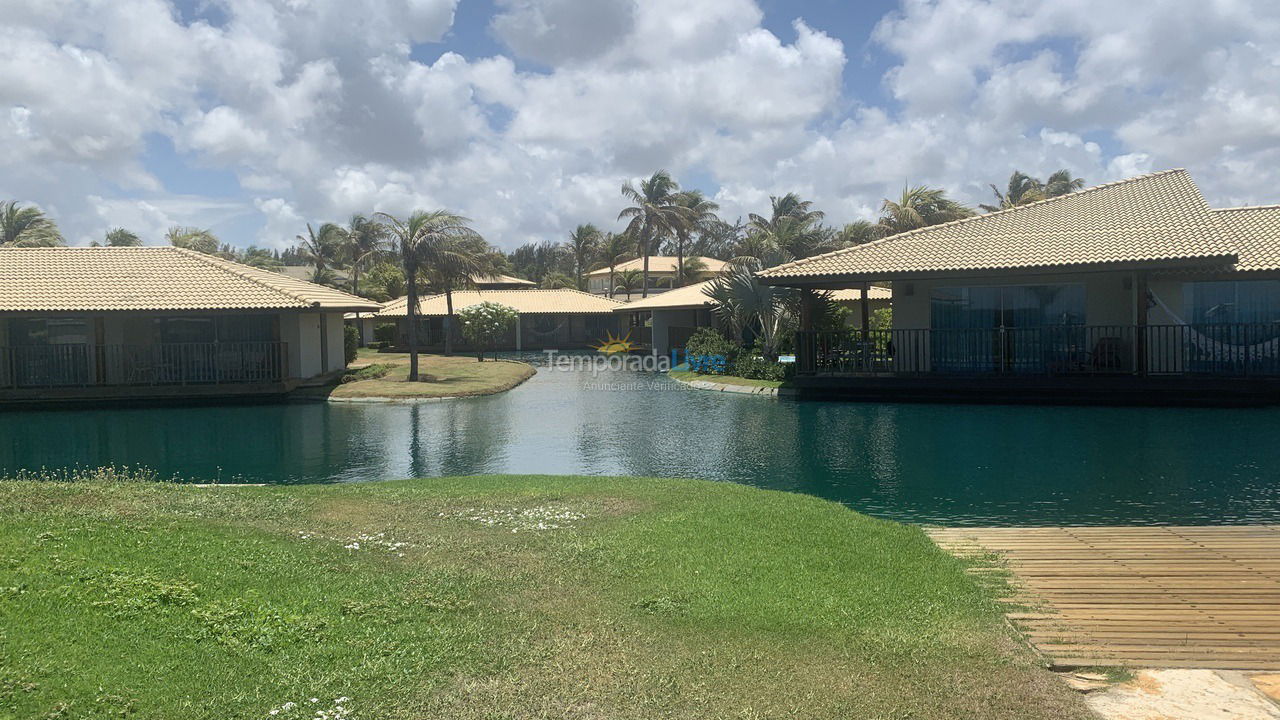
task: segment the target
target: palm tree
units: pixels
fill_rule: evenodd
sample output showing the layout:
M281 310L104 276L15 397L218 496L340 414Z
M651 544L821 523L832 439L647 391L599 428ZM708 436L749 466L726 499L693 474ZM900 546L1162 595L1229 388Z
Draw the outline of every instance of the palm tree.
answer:
M300 242L300 254L314 269L311 281L320 284L330 284L334 281L333 269L340 267L344 248L343 242L344 232L341 227L333 223L324 223L315 231L308 222L307 226L307 235L298 235L296 239Z
M20 207L16 200L0 204L0 247L50 247L65 244L55 223L44 214L41 210L34 206Z
M794 317L792 310L799 292L793 288L776 287L762 284L755 274L761 267L756 263L746 262L733 265L727 273L716 278L703 292L716 302L715 311L739 338L744 329L758 330L761 352L767 360L776 361L779 345Z
M634 245L634 241L625 233L606 233L600 245L599 251L604 263L609 269L609 275L607 289L607 293L611 298L614 294L615 282L615 268L619 262L627 260Z
M584 290L584 274L598 251L601 239L601 231L592 224L579 225L570 235L568 246L573 256L576 284L573 286L580 290Z
M1044 193L1046 197L1057 197L1075 192L1083 188L1085 184L1085 179L1073 177L1070 171L1066 169L1061 169L1050 175L1044 186Z
M544 276L540 286L543 289L581 288L580 282L575 282L574 278L572 278L562 273L556 272Z
M629 302L633 291L641 284L644 278L641 272L634 269L629 269L616 273L617 284L610 292L611 297L620 292L624 292Z
M104 240L105 245L109 247L132 247L141 246L142 242L138 235L122 227L116 227L107 231Z
M419 269L424 266L435 268L442 274L445 266L451 263L464 266L463 259L453 257L457 254L456 245L459 241L479 236L468 225L469 219L445 210L416 211L403 221L383 212L375 214L386 219L389 234L397 244L403 265L407 298L406 317L410 358L409 381L417 381L419 377L417 340L418 300L418 283ZM451 305L452 298L450 294L447 298Z
M351 289L353 294L359 295L360 268L381 259L387 252L388 240L385 226L360 214L354 214L342 232L343 253L352 270Z
M846 224L837 232L835 242L841 247L865 244L881 237L880 231L877 225L869 221L860 219Z
M487 256L469 241L480 239L479 234L470 237L458 236L441 240L433 262L423 265L429 288L446 295L446 314L443 321L444 340L444 355L451 356L453 352L453 336L452 329L454 316L453 295L456 291L475 287L475 278L491 275L494 269Z
M676 269L676 279L683 278L695 282L700 281L707 270L707 266L702 257L692 256L684 259ZM673 287L678 287L680 284L673 284Z
M800 199L796 193L788 193L782 197L771 196L771 217L766 219L759 215L753 213L748 216L750 226L759 229L772 229L784 218L791 218L806 226L816 224L826 216L823 212L812 209L813 202Z
M183 248L210 255L217 255L220 249L218 239L210 230L192 227L172 226L166 233L166 240L173 246Z
M637 240L639 253L643 260L643 274L642 297L646 297L649 284L649 258L655 242L666 236L674 235L678 227L687 221L688 213L675 199L680 187L665 170L660 170L641 182L638 190L628 181L622 185L622 196L634 204L620 212L618 219L630 218L626 231Z
M890 235L970 217L975 214L972 209L946 197L945 191L924 186L904 187L903 193L897 201L885 199L882 205L882 215L878 223L879 230L886 235Z
M685 221L675 227L677 257L676 274L673 280L673 287L678 287L686 283L687 277L684 273L685 262L684 255L686 246L693 232L703 233L720 219L714 214L719 208L718 204L708 199L698 190L682 191L676 195L676 204L685 210Z
M279 271L283 266L282 262L271 250L255 246L249 246L238 256L238 261L246 265L266 270Z
M1052 174L1047 182L1043 182L1018 170L1014 170L1009 179L1006 191L1002 193L993 183L991 187L998 202L994 205L981 204L980 208L987 212L993 212L1075 192L1084 186L1084 179L1074 178L1068 170L1063 169Z

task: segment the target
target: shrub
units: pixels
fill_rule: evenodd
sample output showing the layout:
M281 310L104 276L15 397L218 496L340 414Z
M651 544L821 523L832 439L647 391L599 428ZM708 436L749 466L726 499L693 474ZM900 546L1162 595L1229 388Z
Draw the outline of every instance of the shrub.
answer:
M771 381L782 381L788 378L795 364L774 362L751 353L743 353L737 357L732 366L732 374L738 377Z
M457 314L463 336L476 347L479 360L483 361L484 349L492 347L514 328L519 319L519 313L513 308L497 303L486 301L461 309Z
M349 325L344 325L344 353L345 363L349 364L357 359L360 342L360 332L355 326Z
M714 328L700 328L686 342L685 353L691 369L695 372L706 374L725 374L729 372L734 360L741 351L741 347L730 340Z
M340 382L344 384L357 381L377 379L386 376L395 366L389 363L375 363L358 369L348 370L341 376Z
M375 340L386 345L394 345L396 341L397 327L396 323L380 323L375 326L373 334Z

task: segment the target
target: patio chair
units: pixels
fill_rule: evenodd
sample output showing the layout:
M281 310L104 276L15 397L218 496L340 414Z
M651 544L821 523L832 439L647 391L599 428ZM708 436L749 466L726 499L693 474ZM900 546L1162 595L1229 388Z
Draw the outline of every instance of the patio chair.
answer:
M1127 345L1121 337L1101 337L1096 342L1090 356L1090 368L1095 371L1120 371L1125 369L1127 365L1128 349Z

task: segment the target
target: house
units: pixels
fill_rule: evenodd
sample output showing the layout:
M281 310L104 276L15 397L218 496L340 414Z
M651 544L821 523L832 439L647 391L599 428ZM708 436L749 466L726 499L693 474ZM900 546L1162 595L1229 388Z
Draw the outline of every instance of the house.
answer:
M697 329L705 327L723 328L715 313L716 303L706 293L714 281L709 280L685 286L643 299L635 300L617 308L615 312L629 316L627 327L632 328L633 340L641 335L641 328L654 353L665 356L673 350L683 351L685 344ZM852 327L861 327L863 315L861 311L862 303L859 289L830 291L830 299L851 310L848 321ZM867 304L869 312L889 306L891 290L872 286Z
M594 294L610 295L616 286L618 274L628 270L643 271L643 258L637 258L620 263L614 267L611 280L610 268L605 267L587 273L588 291ZM673 256L649 256L649 295L670 290L676 273L678 258ZM727 262L715 258L696 256L686 256L685 261L696 260L702 263L703 267L700 277L691 279L700 280L723 273L726 268ZM641 295L641 289L638 285L633 291L633 295Z
M515 290L467 290L452 292L452 305L455 313L463 308L488 301L514 308L520 313L520 321L507 339L498 345L497 350L585 349L601 343L619 332L619 318L612 311L623 303L616 300L571 289L519 289ZM444 319L448 312L448 302L444 293L419 298L417 340L420 349L439 350L444 348ZM407 346L407 297L388 302L375 317L376 322L394 322L397 326L397 344L402 347ZM456 321L453 328L453 348L460 350L469 349Z
M771 268L759 274L766 283L814 290L854 288L877 282L892 282L893 329L885 332L823 333L805 327L797 337L798 373L811 392L871 398L1131 402L1265 402L1280 397L1280 206L1210 209L1186 171L1173 170L1137 177L1006 210L906 232L865 244Z
M473 280L474 287L480 290L523 289L536 288L538 284L525 279L502 274L476 276ZM345 320L347 324L357 328L360 338L360 346L365 347L375 340L374 331L377 321L374 313L346 313Z
M344 368L342 317L345 311L376 310L378 304L329 288L176 247L0 248L0 401L208 396L281 393Z

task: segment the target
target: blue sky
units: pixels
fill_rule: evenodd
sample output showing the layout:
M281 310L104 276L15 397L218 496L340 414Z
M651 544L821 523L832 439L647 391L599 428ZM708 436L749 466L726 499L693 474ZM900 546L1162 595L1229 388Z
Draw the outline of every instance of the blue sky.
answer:
M120 224L157 243L169 225L208 226L231 244L285 247L310 223L344 219L353 213L444 206L465 213L499 247L563 237L579 222L615 225L621 182L664 168L714 196L729 217L762 210L771 195L794 191L812 199L837 223L875 216L880 201L910 182L938 185L965 202L981 202L1014 168L1041 175L1066 167L1092 184L1168 167L1188 167L1213 205L1274 202L1280 148L1280 10L1265 0L1159 1L1129 5L1093 0L1049 5L1000 0L907 0L901 3L836 0L391 0L374 4L311 0L121 0L68 9L71 0L16 0L0 39L0 142L13 150L0 159L0 196L38 204L55 216L72 242L87 243Z

